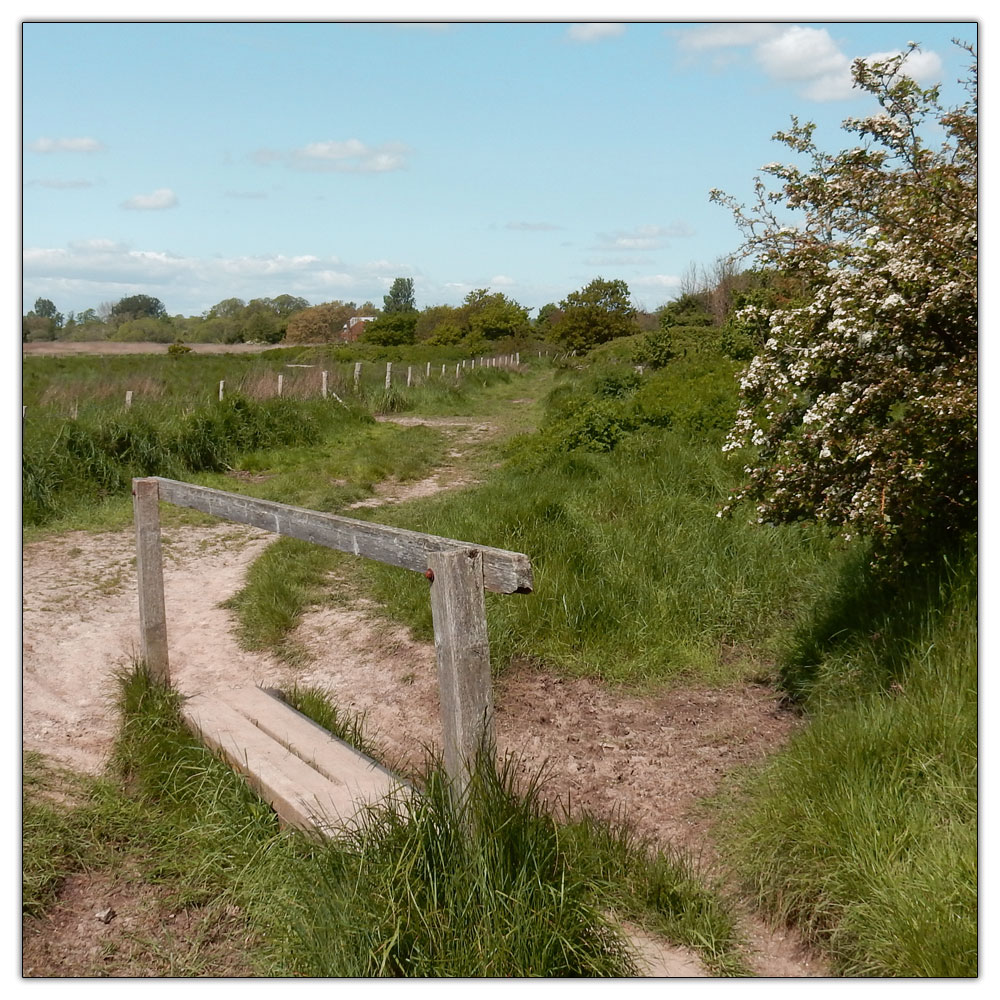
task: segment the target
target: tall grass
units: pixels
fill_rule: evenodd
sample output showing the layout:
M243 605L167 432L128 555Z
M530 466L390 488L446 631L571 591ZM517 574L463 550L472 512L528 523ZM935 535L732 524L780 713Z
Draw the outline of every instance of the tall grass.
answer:
M515 782L515 762L480 762L467 797L456 802L440 764L431 760L420 780L421 794L372 809L339 839L321 842L279 829L275 817L241 780L182 727L176 693L161 688L139 667L120 678L122 722L108 778L99 782L46 842L26 842L26 866L41 871L40 849L51 856L53 842L68 845L64 829L73 828L91 866L121 871L123 863L169 892L172 907L196 907L206 913L240 912L242 925L232 929L257 974L273 976L622 976L636 971L630 946L614 922L622 913L698 948L717 972L742 970L737 941L720 898L699 884L684 862L645 852L624 833L592 823L565 826L541 810L540 775ZM47 889L25 893L25 908L41 913L63 874L83 862L63 852L44 879ZM335 711L319 692L294 692L293 703L340 723L342 735L350 736L359 722ZM26 775L29 801L36 791L38 769Z
M513 792L514 769L508 764L497 773L490 762L478 766L467 799L456 804L441 767L431 769L421 794L397 806L377 810L342 844L328 846L309 881L299 887L310 916L298 925L305 974L313 976L621 976L636 972L626 942L602 913L589 880L568 865L561 849L559 826L540 810L536 786Z
M881 621L870 614L850 635L839 634L806 684L800 668L792 674L813 715L809 726L761 774L746 781L741 810L727 837L732 855L762 904L781 919L798 923L829 951L840 974L875 976L975 976L977 972L977 626L974 560L937 578L936 601L913 596L931 584L913 585L881 605Z
M115 494L128 494L133 476L159 475L177 479L198 471L220 471L233 464L241 453L296 444L316 443L333 427L349 422L361 427L366 418L361 414L352 414L325 401L300 402L282 399L254 402L235 395L200 408L182 412L170 404L115 410L73 420L40 417L25 424L22 459L22 513L25 524L43 525L75 505Z

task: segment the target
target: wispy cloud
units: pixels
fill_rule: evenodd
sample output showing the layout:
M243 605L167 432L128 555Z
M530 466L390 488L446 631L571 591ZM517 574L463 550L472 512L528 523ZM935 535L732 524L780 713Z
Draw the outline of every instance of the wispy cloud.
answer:
M35 179L37 180L28 181L26 186L34 186L57 190L67 190L88 188L96 185L94 181L83 179Z
M325 140L312 142L288 152L271 148L259 148L249 155L255 163L264 166L281 163L293 169L321 172L362 173L382 173L405 169L408 165L409 148L401 143L387 143L373 147L356 138L344 140Z
M610 233L598 233L598 250L645 251L656 250L667 246L670 239L690 237L694 232L684 223L674 223L669 226L651 225L642 225L630 231L618 231Z
M287 293L301 296L315 303L335 297L360 301L382 294L396 274L420 274L411 264L379 260L363 264L348 263L336 256L316 254L195 257L137 247L106 239L79 240L60 248L33 247L23 252L23 271L26 296L46 295L64 309L92 306L136 292L151 292L161 298L171 313L197 314L226 297L250 298Z
M358 139L348 139L341 141L331 139L321 142L314 142L293 151L288 164L301 170L327 170L345 173L380 174L392 170L402 170L406 165L406 154L410 151L401 143L392 142L377 146L370 146Z
M132 197L123 202L121 207L128 210L153 211L168 209L174 207L178 204L178 197L170 188L160 188L149 194L139 194Z
M536 232L559 231L565 228L562 226L545 222L531 222L522 221L518 222L510 222L506 223L505 228L509 230L531 232Z
M54 138L42 137L28 144L28 149L34 152L46 154L64 152L91 153L104 151L105 147L99 140L91 137L74 137Z
M683 49L697 51L753 45L781 33L782 25L755 23L741 24L716 24L678 33L679 46Z
M681 276L666 274L654 274L629 278L629 288L649 289L653 290L674 289L679 287L682 282Z
M848 99L859 94L853 87L851 68L854 58L843 51L826 30L795 25L757 24L719 24L677 34L680 49L691 53L718 52L748 49L753 60L770 80L796 87L801 96L819 102ZM935 52L914 53L906 62L903 73L923 84L940 80L942 61ZM900 53L886 52L861 56L869 61L889 58Z
M567 31L567 38L573 42L590 43L621 36L625 34L625 25L620 23L594 22L577 23L570 26Z

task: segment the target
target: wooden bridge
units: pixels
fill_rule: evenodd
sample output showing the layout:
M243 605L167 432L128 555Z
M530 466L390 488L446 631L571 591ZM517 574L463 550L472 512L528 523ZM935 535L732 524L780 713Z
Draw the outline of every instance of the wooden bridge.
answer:
M522 554L243 496L158 477L133 479L142 660L155 678L168 685L170 678L158 503L167 502L421 573L429 580L439 680L445 767L458 795L465 791L471 766L481 748L494 748L494 710L483 590L507 594L530 594L533 582L530 561ZM263 689L250 685L220 697L201 694L185 699L181 710L188 725L210 746L223 754L288 825L330 833L353 820L366 804L409 793L408 784Z

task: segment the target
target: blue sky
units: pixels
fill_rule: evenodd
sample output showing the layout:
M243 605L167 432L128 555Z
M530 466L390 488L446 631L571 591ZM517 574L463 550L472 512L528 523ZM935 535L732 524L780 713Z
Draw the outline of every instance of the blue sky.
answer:
M912 39L923 45L913 73L924 83L943 81L945 103L959 103L965 60L950 38L977 41L975 22L563 23L30 23L23 25L22 272L25 311L42 295L67 314L140 292L160 297L171 314L197 315L222 299L295 294L315 303L336 299L380 302L395 276L413 276L418 306L460 302L472 288L490 287L536 309L599 277L625 279L637 304L652 309L675 296L684 275L737 248L740 238L728 211L708 201L713 186L747 200L761 165L788 157L770 136L794 115L817 122L821 141L830 150L852 143L838 123L871 107L848 83L853 58L899 51Z

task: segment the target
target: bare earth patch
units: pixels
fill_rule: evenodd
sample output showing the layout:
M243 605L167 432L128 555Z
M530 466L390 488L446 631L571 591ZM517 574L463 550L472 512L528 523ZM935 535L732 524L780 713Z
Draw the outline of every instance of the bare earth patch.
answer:
M236 977L252 975L245 945L249 944L242 932L244 921L238 908L178 908L171 905L161 888L105 872L72 875L63 885L58 901L43 917L26 919L22 937L22 972L25 977L134 977L189 976Z

